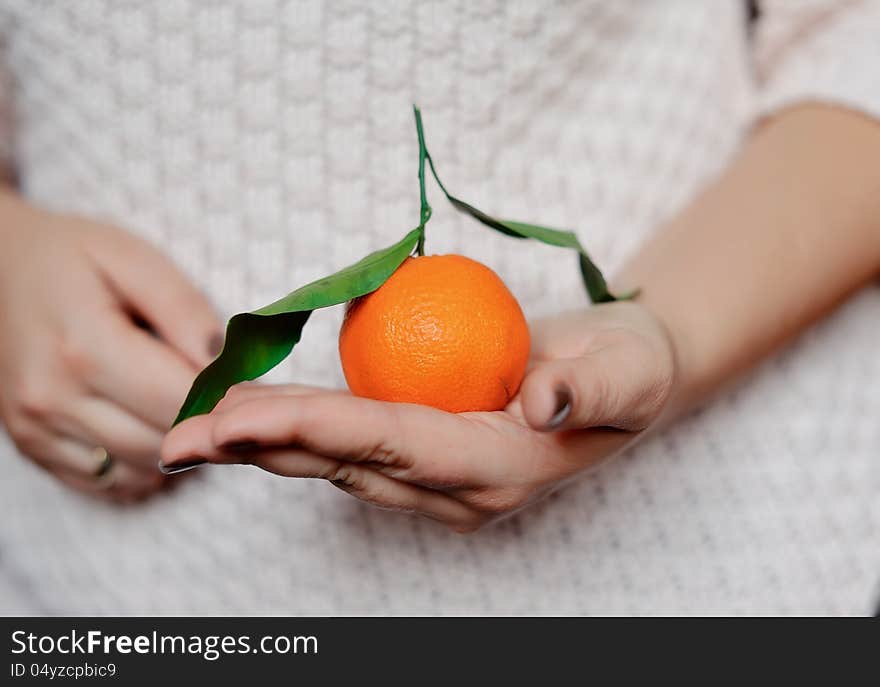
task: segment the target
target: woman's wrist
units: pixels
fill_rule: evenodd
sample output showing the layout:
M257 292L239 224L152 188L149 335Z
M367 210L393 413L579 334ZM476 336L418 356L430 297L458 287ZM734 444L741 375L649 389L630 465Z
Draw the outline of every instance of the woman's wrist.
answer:
M671 419L700 404L799 333L877 275L880 250L877 190L880 178L880 125L852 112L823 106L805 106L784 112L757 129L729 167L671 221L648 239L615 281L642 289L638 301L665 326L676 354L678 381L664 417Z
M12 237L17 222L15 221L16 209L21 203L14 190L9 186L0 181L0 237L4 242Z
M14 188L0 184L0 238L7 246L9 241L14 240L20 234L21 228L27 221L28 213L34 213L34 208L24 201Z

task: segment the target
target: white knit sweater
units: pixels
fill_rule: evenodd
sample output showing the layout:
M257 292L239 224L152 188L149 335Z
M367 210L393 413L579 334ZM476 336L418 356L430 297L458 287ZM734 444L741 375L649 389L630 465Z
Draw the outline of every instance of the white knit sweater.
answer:
M481 207L525 220L576 228L599 264L610 271L723 167L756 117L799 100L821 98L880 116L880 10L878 3L814 0L766 2L755 34L747 35L744 3L734 0L355 2L224 0L31 2L0 0L1 64L9 79L2 96L13 116L4 140L27 197L51 209L101 218L146 237L170 253L226 314L255 307L399 238L418 218L415 139L410 103L422 105L430 148L449 187ZM880 581L880 354L880 292L872 288L705 410L515 518L469 537L456 536L427 521L372 509L321 482L280 479L247 467L206 467L179 488L140 507L121 509L92 502L57 485L0 438L0 610L39 613L374 614L865 613ZM452 212L436 192L427 249L473 255L500 272L530 317L587 304L570 255L500 237ZM327 385L343 384L335 347L340 309L315 313L292 359L270 377Z

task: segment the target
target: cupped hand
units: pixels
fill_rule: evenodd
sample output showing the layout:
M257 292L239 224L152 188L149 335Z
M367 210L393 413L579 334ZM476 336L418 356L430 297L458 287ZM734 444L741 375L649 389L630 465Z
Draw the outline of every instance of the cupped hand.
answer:
M438 520L459 531L470 531L525 506L568 479L626 447L658 418L673 390L676 360L666 331L645 309L634 303L613 303L535 323L532 327L533 360L519 393L504 411L451 414L423 406L375 401L342 393L302 387L245 385L233 388L213 412L183 422L166 437L162 450L163 465L172 470L207 461L218 463L250 463L281 476L323 478L351 494L377 506L416 513Z
M162 487L163 477L155 467L161 440L198 369L211 361L210 340L223 330L207 301L167 259L143 241L114 228L81 219L59 216L30 207L7 191L0 191L0 390L0 419L20 450L59 479L80 491L124 501L140 498ZM105 449L113 462L102 461Z

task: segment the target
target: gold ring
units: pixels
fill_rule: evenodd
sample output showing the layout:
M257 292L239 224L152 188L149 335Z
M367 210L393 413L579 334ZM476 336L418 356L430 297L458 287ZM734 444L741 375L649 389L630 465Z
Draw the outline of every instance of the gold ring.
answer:
M110 472L113 466L113 460L109 453L104 447L99 446L92 449L92 457L95 464L95 468L93 474L95 478L100 480L106 478Z

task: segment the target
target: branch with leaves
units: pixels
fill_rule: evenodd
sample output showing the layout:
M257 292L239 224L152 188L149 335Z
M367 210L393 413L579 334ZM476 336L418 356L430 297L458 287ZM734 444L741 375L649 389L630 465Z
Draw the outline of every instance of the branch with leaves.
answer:
M439 187L455 208L489 227L514 238L536 240L546 244L576 251L585 288L592 302L601 303L633 298L637 291L616 297L611 293L601 272L591 260L574 233L526 223L497 219L452 195L440 180L433 159L427 149L420 109L414 106L419 148L420 223L396 244L370 254L358 262L335 273L299 288L271 304L257 310L232 316L227 326L224 346L218 357L197 376L175 420L175 425L190 417L210 412L233 385L262 376L283 361L301 339L303 328L314 310L342 304L365 295L379 288L411 254L424 255L425 228L433 213L427 198L425 179L426 163Z

